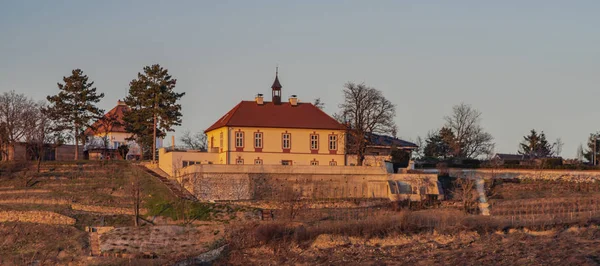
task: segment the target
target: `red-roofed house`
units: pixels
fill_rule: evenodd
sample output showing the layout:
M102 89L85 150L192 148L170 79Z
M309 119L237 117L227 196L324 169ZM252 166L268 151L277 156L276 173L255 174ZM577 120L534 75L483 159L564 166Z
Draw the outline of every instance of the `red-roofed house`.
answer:
M208 152L179 152L180 158L164 150L161 159L166 158L161 165L168 173L173 168L177 168L199 163L228 164L237 164L302 165L345 165L345 127L313 104L300 102L294 94L285 102L281 101L281 87L277 74L271 88L272 96L271 101L265 101L262 94L257 95L254 101L242 101L205 130L207 136ZM173 161L172 165L166 165Z
M119 157L123 158L125 154L119 154L117 151L120 146L129 145L128 151L130 155L139 156L139 148L134 142L126 140L132 136L125 129L125 124L123 119L124 115L129 109L127 105L122 101L119 100L116 106L109 111L101 118L96 121L90 127L86 129L85 134L88 138L89 141L84 149L90 159L99 158L103 156L109 156L112 158Z
M272 86L272 102L265 101L262 95L257 95L254 101L242 101L234 107L206 130L209 150L219 153L217 164L265 164L288 165L345 165L344 141L345 135L345 127L313 104L300 102L295 95L291 95L288 102L281 102L281 91L282 87L276 74L275 80Z

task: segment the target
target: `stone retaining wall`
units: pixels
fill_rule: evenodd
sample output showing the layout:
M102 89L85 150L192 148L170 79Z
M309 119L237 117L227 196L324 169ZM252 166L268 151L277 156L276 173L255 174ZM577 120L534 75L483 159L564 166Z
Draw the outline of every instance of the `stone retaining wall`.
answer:
M335 166L289 166L267 165L194 165L183 169L183 176L178 177L177 181L186 189L199 199L204 200L285 200L295 198L313 199L370 198L390 198L389 180L402 180L412 184L415 180L437 180L437 175L425 174L388 174L384 168L370 167Z
M59 199L49 199L29 198L24 198L20 199L6 199L0 200L0 204L31 204L50 205L70 205L71 203L70 201Z
M45 211L0 211L0 222L24 222L46 224L71 225L75 225L75 219L57 213Z
M559 180L574 182L589 182L600 181L600 171L585 171L563 170L524 169L479 169L475 170L451 169L449 174L454 177L469 176L487 178L491 178L533 180L548 180L561 181Z
M22 194L26 193L30 194L35 193L49 193L52 191L41 189L21 189L19 190L6 190L4 191L0 190L0 195L13 194Z
M79 204L73 203L75 204L71 204L71 208L75 210L108 214L129 215L134 215L134 212L132 208L127 208L111 207L105 206L85 205ZM144 214L148 211L144 209L140 209L140 214Z

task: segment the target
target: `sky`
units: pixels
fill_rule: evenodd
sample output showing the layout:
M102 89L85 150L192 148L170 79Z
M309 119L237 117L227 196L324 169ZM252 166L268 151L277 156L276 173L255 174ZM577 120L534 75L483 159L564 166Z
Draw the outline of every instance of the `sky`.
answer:
M174 133L177 138L183 130L203 131L241 100L252 100L258 92L269 96L277 65L285 99L292 94L298 95L300 101L311 102L316 98L323 99L326 113L335 113L343 99L342 90L346 81L364 83L382 91L385 97L397 105L398 137L413 140L443 126L443 117L450 114L453 105L464 102L481 111L483 127L494 136L497 152L516 153L520 140L532 129L543 131L551 141L560 137L565 144L561 156L575 158L578 145L585 142L590 133L600 130L598 99L600 95L600 1L311 1L34 1L0 1L0 92L14 90L39 100L58 92L57 83L73 69L80 67L106 96L99 105L107 111L127 94L129 82L146 66L158 63L177 79L177 91L186 93L182 100L183 123Z

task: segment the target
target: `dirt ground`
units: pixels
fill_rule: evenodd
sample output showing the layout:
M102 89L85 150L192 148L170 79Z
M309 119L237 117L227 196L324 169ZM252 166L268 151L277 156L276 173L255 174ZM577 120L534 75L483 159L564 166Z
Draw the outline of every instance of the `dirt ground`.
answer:
M536 233L519 230L510 233L500 232L481 235L473 232L463 233L463 237L441 236L433 234L423 234L409 237L405 236L396 236L374 241L354 241L347 239L320 237L305 246L292 245L286 248L266 246L231 252L228 258L221 261L220 265L389 265L600 265L600 229L596 227L578 229L574 228L548 233ZM403 238L408 241L397 241Z

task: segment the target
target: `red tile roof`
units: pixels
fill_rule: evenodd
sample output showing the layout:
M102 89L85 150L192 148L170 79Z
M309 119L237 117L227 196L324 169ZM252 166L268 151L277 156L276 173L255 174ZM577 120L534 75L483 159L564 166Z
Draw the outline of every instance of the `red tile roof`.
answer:
M127 132L125 129L123 117L125 112L129 109L128 106L121 102L119 102L117 106L116 106L108 112L101 118L98 120L90 127L85 130L85 135L92 135L100 133L104 133L108 130L104 127L103 122L110 117L114 117L118 123L115 124L109 132ZM96 131L93 130L95 127Z
M288 102L276 105L271 102L265 102L260 106L254 101L242 101L211 126L204 131L207 132L226 126L247 127L291 128L316 129L321 129L344 130L344 126L318 108L310 103L298 103L297 106L293 106Z

